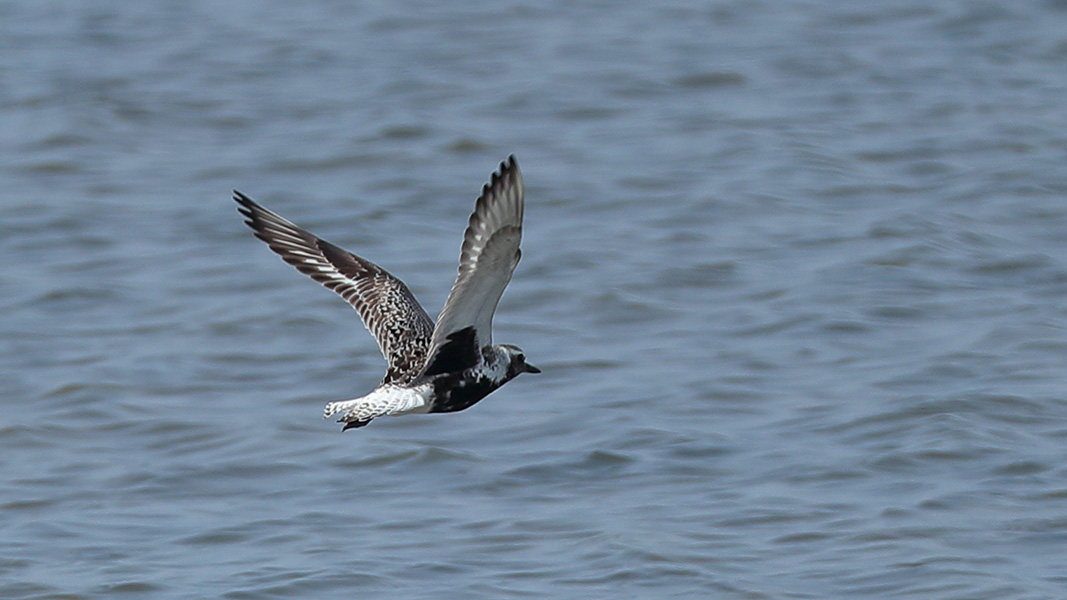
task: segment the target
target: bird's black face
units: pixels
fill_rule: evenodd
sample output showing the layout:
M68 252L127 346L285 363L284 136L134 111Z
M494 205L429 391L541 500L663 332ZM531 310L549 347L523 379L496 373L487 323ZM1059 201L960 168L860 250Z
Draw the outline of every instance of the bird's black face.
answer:
M508 371L509 379L517 376L523 373L541 373L540 369L526 362L524 353L516 347L510 346L508 348L510 358L510 362Z

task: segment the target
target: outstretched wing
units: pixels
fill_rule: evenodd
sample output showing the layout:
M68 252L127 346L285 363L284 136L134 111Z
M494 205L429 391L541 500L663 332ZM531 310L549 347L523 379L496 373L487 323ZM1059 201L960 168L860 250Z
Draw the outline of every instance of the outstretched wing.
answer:
M316 236L261 206L235 189L233 198L240 206L239 210L258 238L266 242L272 250L297 269L337 293L356 309L366 327L375 338L388 363L388 370L383 382L403 384L411 381L424 365L433 330L433 322L419 304L404 283L380 267Z
M427 365L428 370L434 362L453 359L439 354L439 350L455 347L453 336L462 330L473 327L474 333L473 340L476 351L492 342L492 320L499 300L519 260L524 204L522 177L514 156L510 156L492 176L490 182L484 186L464 235L457 278L439 317L431 341L431 358Z

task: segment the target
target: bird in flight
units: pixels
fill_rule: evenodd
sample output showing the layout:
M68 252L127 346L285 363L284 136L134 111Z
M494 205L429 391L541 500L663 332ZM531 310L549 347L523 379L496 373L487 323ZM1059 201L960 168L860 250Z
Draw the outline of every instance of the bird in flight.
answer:
M540 373L539 369L527 363L523 351L514 345L492 343L492 320L499 300L521 256L520 248L524 203L522 176L513 155L508 158L484 185L464 234L457 278L435 324L403 282L375 264L318 237L265 208L235 189L234 198L247 225L284 261L336 293L355 308L369 332L374 336L387 362L387 371L381 383L365 397L327 403L323 418L339 415L344 430L365 426L377 417L420 413L453 412L468 408L521 373Z

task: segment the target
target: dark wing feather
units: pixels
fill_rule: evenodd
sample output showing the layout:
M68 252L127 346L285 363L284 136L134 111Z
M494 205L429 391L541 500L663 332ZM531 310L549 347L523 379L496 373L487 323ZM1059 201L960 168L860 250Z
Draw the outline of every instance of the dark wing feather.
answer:
M272 250L297 269L341 296L357 310L365 326L375 338L388 363L388 370L383 383L409 383L424 366L433 330L433 322L404 284L379 266L323 240L259 205L243 194L234 190L234 199L240 206L239 210L258 238L266 242Z
M437 322L431 342L431 357L448 343L452 334L473 326L476 347L480 348L492 343L492 320L499 300L519 260L524 204L522 176L513 155L492 176L490 182L484 186L464 235L457 278Z
M477 365L480 358L480 348L476 342L474 327L468 327L448 335L447 339L441 346L436 348L432 360L428 361L421 376L430 377L441 374L462 372Z

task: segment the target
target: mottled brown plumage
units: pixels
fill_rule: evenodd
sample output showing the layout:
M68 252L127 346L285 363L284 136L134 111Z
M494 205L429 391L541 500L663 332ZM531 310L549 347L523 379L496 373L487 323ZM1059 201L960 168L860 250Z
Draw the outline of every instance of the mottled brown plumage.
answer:
M375 264L317 237L256 203L236 190L233 197L241 206L240 212L247 217L246 223L254 230L256 236L265 242L288 263L341 296L357 310L365 326L377 341L388 363L387 372L382 383L406 384L414 380L424 366L433 330L433 322L403 282Z

